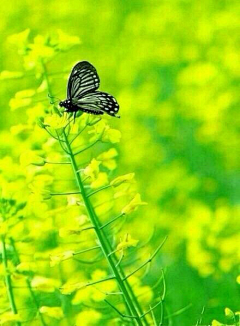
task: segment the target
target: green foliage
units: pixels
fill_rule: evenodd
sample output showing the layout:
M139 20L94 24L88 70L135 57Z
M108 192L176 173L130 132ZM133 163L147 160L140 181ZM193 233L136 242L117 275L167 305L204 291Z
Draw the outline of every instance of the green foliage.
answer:
M18 163L6 156L2 159L2 193L1 224L3 273L7 295L2 297L3 312L0 323L5 324L15 322L19 325L23 323L46 325L68 324L91 325L104 322L118 325L127 322L136 325L150 325L155 309L161 305L161 313L159 318L163 320L163 304L165 297L165 282L163 273L159 288L163 287L163 295L158 294L154 300L154 291L145 281L147 273L142 270L156 257L162 246L163 242L149 258L130 249L138 246L140 242L129 235L129 225L125 227L124 222L129 214L137 210L139 206L146 205L136 191L133 173L114 178L112 174L116 167L117 150L111 146L119 141L121 136L119 131L110 127L106 119L80 113L76 120L68 114L59 110L57 106L49 106L48 102L42 102L38 111L33 104L37 93L47 93L52 99L51 78L47 68L49 60L54 58L59 51L66 51L75 40L75 45L79 43L76 37L66 37L67 43L63 44L63 39L53 42L54 38L37 36L32 43L26 39L29 33L24 32L19 35L12 35L11 40L17 41L19 52L23 56L26 70L31 69L39 82L39 87L17 92L10 104L13 111L28 106L26 123L12 127L13 142L19 141L19 148L10 147L19 159L18 173L13 176L10 172ZM101 153L96 153L93 147L101 143ZM37 132L41 135L36 144L33 138ZM8 170L11 181L5 174ZM143 310L142 304L148 307ZM107 316L102 313L103 308ZM28 188L22 192L23 187Z
M131 286L137 296L146 293L140 304L146 312L151 302L158 297L159 291L153 286L161 276L161 268L166 267L167 295L165 301L163 324L184 325L205 325L213 323L237 324L239 307L239 224L237 200L238 194L238 158L237 115L239 63L238 52L238 1L146 1L73 1L69 3L62 1L40 1L35 7L27 0L15 5L10 1L3 6L0 27L2 38L0 44L2 56L0 66L1 91L0 175L2 216L1 221L2 247L7 255L7 268L1 263L1 323L19 318L9 313L10 305L5 287L10 280L20 317L36 326L42 316L47 324L68 323L75 318L90 323L103 324L108 321L102 319L108 310L117 319L118 314L110 304L124 312L124 307L116 305L115 296L109 300L103 292L118 292L117 286L113 280L90 287L76 289L70 294L62 294L58 289L68 290L74 284L84 284L109 277L107 264L97 250L78 253L88 249L87 244L97 247L96 238L89 225L68 160L58 142L45 131L50 131L56 139L66 123L66 116L59 117L57 107L50 106L47 92L64 100L67 75L75 62L87 59L97 67L101 80L101 88L115 95L120 104L121 120L105 119L95 124L96 120L84 115L78 118L75 126L69 125L69 140L85 128L72 144L81 152L87 144L90 148L77 156L77 163L89 192L104 188L89 198L96 207L97 215L107 230L115 235L111 240L116 256L121 259L119 248L126 248L123 263L129 273L149 259L166 235L168 239L143 280L134 277ZM150 319L161 319L161 307L156 307ZM226 306L234 312L235 321L223 313ZM149 204L136 211L134 204ZM130 171L134 171L138 181L137 186ZM86 263L95 260L98 268ZM119 146L120 130L123 137ZM132 215L121 215L127 210ZM125 176L118 180L119 173ZM26 306L33 308L27 311Z

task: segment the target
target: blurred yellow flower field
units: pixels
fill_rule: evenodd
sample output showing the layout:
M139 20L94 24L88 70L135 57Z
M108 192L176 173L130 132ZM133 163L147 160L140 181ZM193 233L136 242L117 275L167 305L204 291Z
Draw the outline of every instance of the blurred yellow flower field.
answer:
M0 325L75 325L79 326L110 325L150 325L173 326L240 325L240 281L239 157L238 119L240 62L238 33L239 27L239 2L204 0L200 2L187 0L87 1L42 0L34 4L28 0L17 3L10 1L2 7L0 17L1 58L0 67L0 99L1 105L0 128L0 248ZM120 106L120 120L107 115L93 115L79 111L75 119L57 104L65 99L69 73L76 62L84 60L91 62L97 70L101 79L100 89L114 95Z

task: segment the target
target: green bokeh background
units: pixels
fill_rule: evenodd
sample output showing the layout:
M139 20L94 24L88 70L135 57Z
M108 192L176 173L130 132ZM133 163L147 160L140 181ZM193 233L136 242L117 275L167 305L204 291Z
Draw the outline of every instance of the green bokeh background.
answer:
M239 221L236 216L238 181L238 159L237 122L239 63L238 33L239 27L239 1L189 0L150 1L138 0L73 1L53 0L35 2L23 0L19 2L10 0L1 6L0 21L0 70L21 70L22 64L15 48L7 42L8 36L30 28L32 36L51 33L58 29L81 38L81 45L73 48L70 52L60 54L49 65L49 69L54 72L69 71L72 65L79 60L88 60L96 66L101 79L101 89L115 95L119 102L121 119L112 121L112 125L122 131L120 147L119 173L135 172L140 192L148 204L135 223L144 234L145 225L154 224L157 230L152 244L153 248L164 234L168 234L169 238L157 265L167 267L168 304L173 312L191 303L191 307L186 312L175 317L173 325L187 326L195 324L204 305L203 323L210 323L213 318L223 319L224 308L228 307L235 311L239 310L239 286L235 280L239 274ZM32 79L27 77L21 80L1 81L0 98L1 114L0 127L7 130L22 117L21 111L11 112L7 103L16 91L31 87ZM62 99L65 95L66 81L60 73L53 93ZM221 230L216 234L212 225L216 227L222 215L224 220ZM210 215L210 222L201 222ZM207 241L212 236L215 242ZM205 253L211 254L207 259Z

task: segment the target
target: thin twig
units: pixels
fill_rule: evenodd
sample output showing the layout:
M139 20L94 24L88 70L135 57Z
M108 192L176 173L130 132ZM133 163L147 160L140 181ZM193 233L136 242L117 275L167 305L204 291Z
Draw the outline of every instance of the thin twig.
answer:
M27 279L26 277L26 281L27 287L31 295L36 308L38 310L40 321L42 325L42 326L46 326L46 324L42 314L39 310L40 306L38 302L37 298L32 288L31 283L28 277ZM16 257L17 264L20 264L21 262L19 256L19 255L16 248L14 239L12 238L10 238L10 242Z
M81 153L95 145L99 140L100 142L100 137L98 138L93 142L88 145L80 150L72 154L75 156Z
M155 257L164 244L167 239L167 237L165 237L161 244L158 247L148 260L145 261L145 262L132 272L126 276L124 280L127 279L137 272L141 269L146 265L152 261Z
M51 196L57 196L66 195L67 196L68 195L81 194L81 192L77 191L75 192L71 192L57 193L50 193Z
M72 164L69 162L55 162L45 161L45 163L50 164L63 164L61 165Z
M13 314L18 314L14 296L12 283L11 276L8 267L8 260L6 246L5 241L5 237L3 236L1 237L2 249L2 258L4 270L5 277L5 281L8 297L10 304L11 310ZM16 325L19 326L21 326L21 323L17 321L16 320Z
M105 299L104 301L113 309L122 317L124 318L137 319L137 316L129 316L122 313L114 306L107 300Z
M186 306L171 314L167 315L164 319L170 319L172 317L179 315L189 309L192 305L191 303Z
M74 142L77 137L86 129L87 125L87 123L73 138L69 143L70 143L70 145Z
M88 198L103 190L113 187L111 185L107 185L105 186L104 186L98 189L87 195Z
M121 217L125 215L126 214L122 213L120 214L116 217L111 220L100 227L100 229L102 229L109 225Z

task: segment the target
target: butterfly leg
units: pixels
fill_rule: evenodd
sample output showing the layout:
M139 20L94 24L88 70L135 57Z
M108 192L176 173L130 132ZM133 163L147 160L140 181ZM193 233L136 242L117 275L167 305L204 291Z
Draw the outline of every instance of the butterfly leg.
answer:
M56 102L53 101L54 97L55 96L51 96L49 93L48 96L50 99L50 104L54 104Z
M73 114L73 123L75 123L75 121L77 112L76 110Z

